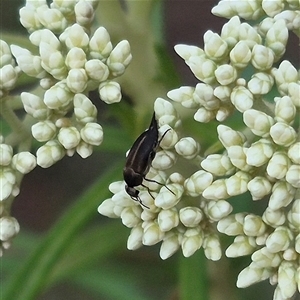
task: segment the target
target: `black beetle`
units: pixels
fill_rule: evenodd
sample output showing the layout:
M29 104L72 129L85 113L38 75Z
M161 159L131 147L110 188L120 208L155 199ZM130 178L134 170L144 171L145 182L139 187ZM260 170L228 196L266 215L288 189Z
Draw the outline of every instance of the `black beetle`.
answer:
M156 181L145 178L145 177L148 172L152 162L156 154L156 151L161 141L170 129L166 130L159 141L158 138L158 127L157 123L154 112L149 128L138 137L130 150L126 160L125 166L123 170L123 176L126 183L126 191L130 196L133 200L137 201L142 205L147 208L149 208L143 204L139 196L139 191L133 188L140 185L147 189L152 198L154 198L151 194L149 188L143 184L143 180L156 183L161 185L165 185ZM174 194L170 189L166 187L168 190Z

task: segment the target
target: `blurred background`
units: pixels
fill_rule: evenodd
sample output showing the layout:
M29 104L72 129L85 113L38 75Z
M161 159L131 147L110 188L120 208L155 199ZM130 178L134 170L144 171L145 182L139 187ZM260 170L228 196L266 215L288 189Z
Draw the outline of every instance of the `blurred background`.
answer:
M108 106L100 101L95 94L91 96L98 109L98 119L104 130L104 142L100 147L96 147L92 156L84 160L76 154L72 157L66 157L48 169L37 168L23 178L20 195L14 200L11 215L18 219L21 230L10 249L5 252L1 262L1 284L4 289L14 283L17 290L20 283L21 274L26 277L26 271L32 266L34 274L30 274L36 281L34 290L16 299L57 300L102 299L112 300L127 299L206 299L201 294L201 288L209 289L209 299L215 300L230 299L262 299L269 300L273 299L273 289L267 281L242 290L237 289L235 285L238 273L250 263L250 258L226 259L217 262L205 261L202 248L190 259L185 259L180 251L166 261L162 261L159 256L159 245L142 248L136 251L127 250L126 243L130 230L123 226L120 219L109 219L97 213L97 207L102 201L110 196L108 189L109 182L122 179L122 170L125 159L125 153L130 147L137 136L147 127L151 114L144 111L145 121L138 117L143 99L136 99L131 96L132 91L121 85L125 93L123 103ZM212 15L210 10L219 1L213 0L167 0L155 2L151 17L157 54L168 78L158 90L164 94L155 94L146 89L142 90L140 94L151 97L147 104L150 108L158 96L166 98L166 92L181 85L194 85L198 82L183 61L173 50L174 45L182 43L203 47L203 35L208 29L219 33L226 20ZM19 23L18 10L25 2L17 0L0 0L1 33L11 33L12 41L7 42L17 44L19 40L14 41L14 35L27 36L27 32ZM216 123L208 127L195 128L195 122L186 123L186 129L200 136L203 145L210 145L212 137L217 138L214 130ZM114 34L114 27L110 31L110 26L119 20L111 20L106 23L104 7L98 17L99 24L107 28L113 39L120 40L123 35ZM299 55L295 54L296 39L292 37L286 56L299 66ZM100 1L99 11L102 5L121 5L126 14L126 1ZM68 237L68 249L59 248L60 239ZM190 286L190 295L182 292L183 286ZM231 240L224 238L224 250ZM138 47L134 50L138 52L139 41L132 41ZM140 64L140 68L142 73L147 67ZM40 279L47 273L47 280ZM19 88L26 91L26 85Z

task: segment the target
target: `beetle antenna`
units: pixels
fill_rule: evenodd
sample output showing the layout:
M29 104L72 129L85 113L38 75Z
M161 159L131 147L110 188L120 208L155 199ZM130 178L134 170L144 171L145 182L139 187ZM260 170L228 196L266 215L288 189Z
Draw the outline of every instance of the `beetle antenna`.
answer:
M158 142L158 146L159 145L164 137L171 129L172 128L170 128L166 130L161 137Z
M164 184L151 179L144 178L144 180L148 181L149 182L153 182L165 187L173 194L175 195L175 193ZM149 189L150 188L146 187L147 188L150 195L151 195L151 192L150 194ZM144 184L143 186L145 187ZM154 199L153 196L152 198Z

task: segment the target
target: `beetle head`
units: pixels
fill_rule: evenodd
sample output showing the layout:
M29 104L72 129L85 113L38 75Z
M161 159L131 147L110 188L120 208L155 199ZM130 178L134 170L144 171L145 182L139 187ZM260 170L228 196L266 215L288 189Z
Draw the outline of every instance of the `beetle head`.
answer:
M129 195L133 198L139 199L139 196L138 195L139 193L140 192L133 187L129 187L131 186L126 185L125 189L128 194Z

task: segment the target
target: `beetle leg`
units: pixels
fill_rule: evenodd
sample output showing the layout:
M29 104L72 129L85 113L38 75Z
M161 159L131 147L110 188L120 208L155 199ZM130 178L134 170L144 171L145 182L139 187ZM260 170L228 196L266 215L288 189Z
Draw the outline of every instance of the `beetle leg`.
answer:
M171 193L175 195L175 193L171 190L164 184L156 181L154 180L148 179L144 177L144 181L145 180L149 182L153 182L158 184L162 186L165 186ZM151 195L151 192L150 194L149 189L150 188L146 187L147 188L150 195ZM141 185L145 187L143 184ZM154 199L153 196L152 198Z

